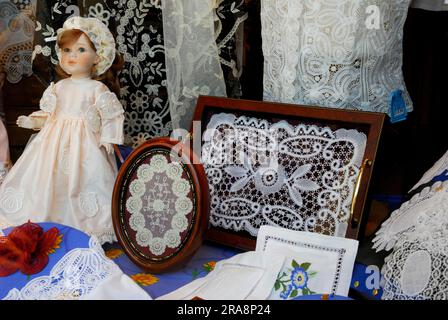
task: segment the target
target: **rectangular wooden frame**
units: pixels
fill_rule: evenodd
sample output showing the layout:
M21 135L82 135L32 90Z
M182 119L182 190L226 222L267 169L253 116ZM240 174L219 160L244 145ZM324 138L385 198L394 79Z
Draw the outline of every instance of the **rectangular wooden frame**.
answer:
M359 174L360 178L353 206L353 214L346 233L347 238L355 239L359 238L359 230L361 223L369 184L374 162L385 117L383 113L366 112L319 107L288 104L235 99L206 96L199 96L192 121L201 121L201 146L202 144L202 135L212 114L223 112L228 112L237 115L245 115L268 119L274 122L285 120L291 123L298 122L305 120L309 123L328 126L335 126L339 128L356 129L366 134L367 138L366 147L363 160L364 165ZM257 240L245 232L236 232L210 226L206 233L206 239L218 243L246 250L253 250ZM193 126L190 134L199 134L192 132Z

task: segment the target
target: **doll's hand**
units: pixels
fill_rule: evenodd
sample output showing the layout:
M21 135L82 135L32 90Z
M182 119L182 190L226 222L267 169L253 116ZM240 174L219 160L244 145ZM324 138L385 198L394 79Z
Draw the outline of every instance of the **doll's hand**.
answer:
M29 117L25 116L19 116L16 122L16 124L20 127L29 129L33 129L34 127L33 122Z
M104 147L106 151L108 154L112 154L114 151L112 144L108 143L102 143L101 142L100 147Z

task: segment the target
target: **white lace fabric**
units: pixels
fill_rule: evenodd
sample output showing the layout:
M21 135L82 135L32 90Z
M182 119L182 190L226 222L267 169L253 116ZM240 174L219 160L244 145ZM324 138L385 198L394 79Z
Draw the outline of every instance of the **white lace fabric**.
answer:
M70 251L62 257L52 269L49 275L38 277L31 280L20 290L15 288L10 291L4 300L73 300L81 299L89 294L116 271L121 272L118 266L111 260L106 257L102 248L98 241L95 237L91 237L89 241L89 248L77 248Z
M389 300L403 299L408 300L448 300L448 181L438 181L424 188L391 214L389 218L384 222L373 240L373 248L377 250L393 250L386 258L381 272L383 277L383 292L382 299ZM422 178L414 188L423 183L429 182L432 178L446 169L446 153Z
M365 149L366 136L358 131L341 129L334 131L329 128L303 124L293 126L285 121L270 124L268 120L222 113L213 115L203 136L202 159L209 182L211 206L210 211L210 222L213 226L238 231L244 230L256 237L260 225L273 225L295 230L307 231L339 236L345 236L355 184Z
M402 33L410 0L377 1L355 0L345 0L337 1L329 0L273 1L263 0L261 4L262 44L265 61L264 68L264 100L340 108L389 113L391 95L394 91L401 90L408 111L412 111L412 103L406 89L402 73Z
M392 253L385 259L385 263L382 269L382 274L384 278L384 292L382 298L388 300L394 299L419 300L448 300L448 294L448 183L442 186L440 184L432 195L432 201L428 201L415 213L415 217L408 217L414 223L404 231L399 234L395 243Z
M183 128L189 131L198 95L226 96L226 91L223 73L220 64L219 56L214 34L213 5L211 0L193 0L189 1L175 0L164 0L162 4L164 41L165 49L167 85L173 129Z
M443 191L448 189L448 181L442 182L437 182L429 188L429 186L423 189L420 193L415 195L408 201L402 204L400 208L394 211L391 215L381 226L380 230L378 230L373 241L373 248L378 251L385 250L389 251L397 245L397 241L407 232L414 232L416 226L421 218L428 213L441 207L448 201L447 194Z
M160 256L164 254L166 250L178 248L182 241L181 234L188 229L189 224L187 216L193 211L193 204L191 200L188 196L191 192L190 182L182 177L183 169L179 163L173 162L168 162L166 156L162 154L157 154L152 157L150 163L141 165L137 171L137 179L133 180L129 187L131 196L126 201L126 209L130 212L129 224L130 228L136 231L136 240L138 245L149 249L150 253L156 256Z
M26 11L35 11L36 1L29 2L29 10L19 10L18 6L11 1L4 0L0 0L0 24L2 25L0 43L0 69L6 73L7 80L11 83L17 83L24 77L32 75L32 65L31 61L33 41L33 37L35 25L32 16Z

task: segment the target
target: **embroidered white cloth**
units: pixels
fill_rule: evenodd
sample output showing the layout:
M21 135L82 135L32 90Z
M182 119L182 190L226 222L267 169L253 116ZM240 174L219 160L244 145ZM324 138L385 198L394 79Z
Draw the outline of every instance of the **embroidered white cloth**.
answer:
M272 253L267 253L250 251L245 253L239 254L229 259L219 261L216 265L213 271L203 278L194 281L166 295L156 298L159 300L190 300L196 296L206 300L262 300L267 299L274 285L275 279L283 264L284 260L283 256Z
M421 193L414 196L410 201L405 203L383 224L374 241L377 250L383 249L390 250L393 246L393 251L386 258L381 272L384 279L382 299L414 299L418 300L425 299L444 300L448 299L448 200L448 181L435 183L432 187L426 187Z
M100 82L89 79L73 80L69 78L52 85L45 91L40 103L41 110L32 113L25 122L29 127L42 129L29 145L10 171L0 188L0 214L13 225L18 225L30 220L34 222L51 221L77 228L91 235L96 235L102 243L116 241L111 218L111 198L117 170L114 154L109 154L99 145L123 143L123 109L116 96L112 93Z
M321 294L334 294L342 296L348 295L354 265L358 247L358 241L344 238L327 236L315 233L295 231L271 226L262 226L259 231L257 239L256 252L276 253L285 257L284 265L276 280L269 299L289 299L300 295Z
M295 1L285 0L262 0L261 5L262 45L264 57L264 100L291 103L390 113L391 93L401 91L408 112L413 110L412 102L405 86L402 71L402 35L410 0L390 0L386 1L376 0L315 0L311 1L299 0Z
M246 231L255 237L260 226L266 224L297 230L315 232L344 237L346 233L354 189L366 146L366 135L356 130L338 129L334 131L328 127L304 124L294 126L285 121L272 123L268 120L225 113L212 115L203 136L202 161L209 181L210 197L210 223L214 226L237 231Z
M11 289L4 300L76 300L80 299L87 300L151 300L150 296L131 279L121 271L121 270L113 261L106 257L103 250L98 241L95 237L91 237L89 243L89 248L80 248L74 249L65 254L52 269L49 275L35 278L29 282L21 289Z

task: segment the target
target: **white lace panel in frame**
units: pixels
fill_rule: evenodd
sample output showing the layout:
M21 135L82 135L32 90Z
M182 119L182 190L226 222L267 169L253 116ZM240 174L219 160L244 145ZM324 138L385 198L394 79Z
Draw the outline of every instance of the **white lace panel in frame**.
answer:
M262 43L264 59L264 100L290 103L316 105L329 107L389 113L391 93L401 90L408 111L412 111L412 102L406 88L402 72L402 35L410 0L299 0L295 1L281 0L276 1L262 0L261 5Z
M192 224L196 217L195 189L192 183L189 171L185 169L185 165L177 162L172 161L172 154L166 149L156 148L140 156L139 164L130 176L130 181L125 202L125 227L127 240L138 249L138 254L152 261L160 261L168 259L176 254L183 248L191 232Z
M267 120L223 113L213 115L203 136L202 159L209 182L210 196L210 222L212 226L238 231L246 231L255 237L261 225L272 225L295 230L314 232L343 237L346 233L354 189L366 146L366 134L353 130L339 129L335 131L327 127L303 124L293 126L284 120L273 124Z

